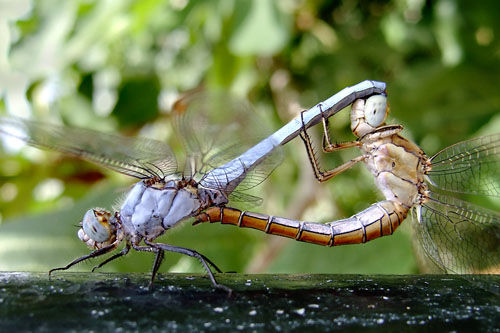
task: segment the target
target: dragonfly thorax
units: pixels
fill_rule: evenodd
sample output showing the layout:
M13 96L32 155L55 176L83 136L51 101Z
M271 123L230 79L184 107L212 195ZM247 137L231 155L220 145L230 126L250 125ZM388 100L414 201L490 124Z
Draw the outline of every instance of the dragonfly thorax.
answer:
M140 238L153 239L159 236L168 229L188 218L197 215L202 210L213 204L213 200L218 200L216 193L208 193L218 191L199 188L198 184L193 180L180 179L168 181L161 184L157 182L152 183L148 181L137 182L127 196L121 208L120 217L123 227L130 238L133 236Z
M377 186L384 195L387 200L395 200L400 204L408 208L421 203L428 195L427 186L425 183L425 175L428 170L429 160L423 151L416 145L398 134L401 128L397 126L386 126L364 136L361 140L362 145L361 148L366 157L364 161L367 167L374 176Z

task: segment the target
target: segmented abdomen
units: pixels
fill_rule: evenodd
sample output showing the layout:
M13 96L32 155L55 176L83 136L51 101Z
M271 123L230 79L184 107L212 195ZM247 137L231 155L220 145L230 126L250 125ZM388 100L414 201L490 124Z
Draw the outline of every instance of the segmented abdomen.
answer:
M395 201L387 200L374 204L363 211L348 218L323 224L319 223L300 221L279 217L271 216L224 207L212 207L197 216L197 222L218 222L249 228L253 228L271 234L291 238L305 242L328 246L362 243L386 235L391 235L406 217L409 209L402 206Z

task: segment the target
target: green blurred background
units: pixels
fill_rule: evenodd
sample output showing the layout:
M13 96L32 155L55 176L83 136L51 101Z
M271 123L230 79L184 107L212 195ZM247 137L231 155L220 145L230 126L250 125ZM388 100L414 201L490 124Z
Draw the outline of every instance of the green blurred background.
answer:
M500 73L500 2L443 0L430 2L420 0L366 1L175 0L115 1L5 0L0 10L0 112L52 122L132 135L144 135L168 141L179 155L183 151L167 124L172 103L181 93L202 86L208 90L221 90L248 99L276 130L297 114L343 88L367 79L387 82L392 113L388 122L405 125L404 135L413 139L430 155L455 142L476 136L500 131L500 97L498 93ZM16 149L4 141L0 159L0 270L45 270L61 266L89 251L76 237L77 223L89 207L114 207L134 180L75 159L30 148ZM409 218L395 234L363 245L327 248L270 236L257 231L215 224L192 227L188 224L167 233L160 241L195 249L209 257L224 270L242 272L333 273L412 273L429 270L415 258L411 242L411 223ZM284 163L252 193L264 198L264 204L254 210L269 214L324 222L349 216L381 199L368 172L360 165L322 185L315 181L300 140L286 146ZM148 254L133 253L104 267L104 271L148 271L154 259ZM202 271L201 265L192 259L169 254L161 271ZM354 139L349 129L348 111L332 118L331 129L338 141ZM321 157L326 165L334 166L356 155L354 150ZM97 261L79 264L74 270L88 271ZM486 198L484 205L495 205Z

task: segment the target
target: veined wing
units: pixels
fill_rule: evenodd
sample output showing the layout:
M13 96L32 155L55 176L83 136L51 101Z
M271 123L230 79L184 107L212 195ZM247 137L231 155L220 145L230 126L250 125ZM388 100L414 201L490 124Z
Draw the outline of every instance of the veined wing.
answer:
M432 164L432 169L428 175L432 185L444 190L460 193L465 193L500 196L500 134L485 136L457 143L442 150L431 158Z
M250 187L261 182L279 163L281 160L279 148L297 136L298 136L303 127L308 128L320 122L323 117L330 117L359 98L364 98L376 94L385 94L386 85L382 82L370 81L366 80L354 86L345 88L322 102L301 113L285 125L275 132L250 148L243 153L212 170L202 179L202 184L208 184L208 186L217 186L229 193L239 185L239 188ZM253 131L262 128L262 123L258 123L254 126L245 126Z
M162 177L178 171L175 156L168 145L159 141L142 138L131 138L118 135L104 133L88 129L66 127L13 117L0 117L0 132L18 138L35 147L53 150L81 158L136 178L144 179L156 176Z
M242 151L243 146L239 144L227 147L225 150L221 151L208 160L201 171L204 175L214 169L218 169L217 177L203 177L201 181L203 185L224 190L228 193L232 192L233 188L224 188L228 183L227 178L236 173L241 175L236 181L236 188L240 191L248 190L262 183L283 160L283 150L278 146L269 153L263 154L259 162L250 164L243 159L237 159L245 150ZM226 163L236 158L236 162L227 166Z
M249 207L258 206L262 204L263 200L262 198L238 191L233 191L229 196L230 201L233 202L239 202L247 204Z
M415 221L414 225L419 242L429 257L446 272L450 272L462 274L479 273L500 273L500 214L450 196L431 192L431 198L422 206L416 207L418 211L419 221Z
M281 147L278 147L268 154L262 157L260 161L251 165L242 160L228 167L220 168L226 163L236 158L246 151L261 139L270 134L271 130L266 126L267 122L262 120L245 100L235 98L223 93L206 93L202 92L187 96L176 104L177 109L173 108L181 115L176 120L176 128L183 140L190 157L194 161L184 173L193 175L204 187L219 189L229 195L236 186L229 185L227 180L234 173L242 174L237 182L238 190L245 190L260 184L281 162L283 157ZM210 172L215 169L221 169L215 174ZM233 198L242 198L241 193ZM205 177L209 172L211 176Z

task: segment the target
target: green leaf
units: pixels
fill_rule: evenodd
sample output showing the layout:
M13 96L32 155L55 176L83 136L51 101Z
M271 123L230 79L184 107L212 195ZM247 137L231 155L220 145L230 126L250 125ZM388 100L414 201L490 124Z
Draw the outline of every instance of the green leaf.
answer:
M276 6L275 2L266 0L257 0L253 1L238 1L235 9L236 23L236 28L229 41L229 49L234 53L238 55L271 55L280 51L285 45L290 36L289 25L285 17Z

